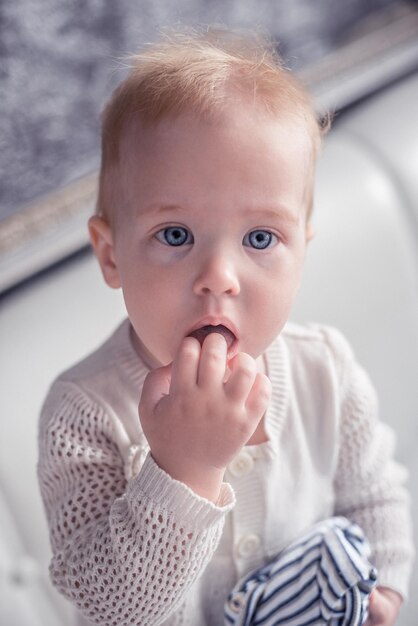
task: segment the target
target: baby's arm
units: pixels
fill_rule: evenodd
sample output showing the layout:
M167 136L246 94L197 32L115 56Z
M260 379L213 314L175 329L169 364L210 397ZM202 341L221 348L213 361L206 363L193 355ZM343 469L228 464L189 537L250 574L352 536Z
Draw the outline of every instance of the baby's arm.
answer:
M330 346L335 358L340 377L341 401L340 448L335 482L336 514L344 515L362 527L372 547L372 561L378 569L378 589L371 603L370 612L371 625L392 625L396 618L402 599L406 596L412 567L414 550L412 539L411 518L408 493L405 488L407 474L404 468L393 460L394 436L392 430L378 419L378 406L375 392L366 373L355 361L350 348L342 337L336 331L327 331ZM385 611L384 622L379 616Z
M271 383L267 377L258 373L254 359L245 353L238 354L230 364L231 371L225 382L227 344L220 334L215 333L207 336L202 347L196 339L189 337L184 340L172 365L150 373L145 381L139 409L142 426L153 456L158 465L174 478L189 486L196 493L214 502L217 500L226 467L229 463L250 438L267 408L271 392Z
M102 407L72 383L58 383L53 389L45 405L41 419L40 440L39 480L48 518L53 552L50 574L55 586L93 622L106 626L133 624L144 626L161 624L184 599L191 586L212 556L221 535L225 515L233 505L233 495L227 485L223 485L216 505L196 496L191 490L171 478L148 456L139 474L126 484L122 459L113 437L113 424Z

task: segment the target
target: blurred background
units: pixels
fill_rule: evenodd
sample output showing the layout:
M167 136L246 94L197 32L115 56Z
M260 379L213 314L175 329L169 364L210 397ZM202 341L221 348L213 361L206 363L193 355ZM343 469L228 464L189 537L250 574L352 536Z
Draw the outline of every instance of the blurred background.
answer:
M86 220L94 210L100 142L100 111L111 90L126 75L125 56L156 37L160 28L178 23L262 29L274 38L288 66L296 71L313 92L319 112L332 109L336 117L318 168L314 223L317 234L309 252L304 283L292 317L298 322L317 321L337 325L348 337L375 382L381 401L382 417L398 431L398 457L409 468L414 517L418 520L418 393L418 13L416 0L287 0L76 0L64 3L57 0L1 0L0 5L0 559L0 624L7 626L72 626L76 617L48 583L49 542L35 476L37 417L47 388L57 373L88 353L108 335L125 314L121 294L105 288L88 246ZM418 625L418 578L416 572L412 584L412 597L399 622L401 626Z
M1 0L0 10L0 268L2 275L0 289L5 289L86 244L84 218L94 201L99 153L99 114L110 91L125 75L125 56L156 36L160 28L177 23L224 24L228 26L263 29L274 38L289 67L300 71L321 98L320 105L342 108L367 95L411 69L415 62L412 41L416 36L416 2L404 0L315 0L176 0L124 0L104 2L100 0L78 0L64 3L57 0Z
M154 38L159 27L177 22L223 23L247 27L260 26L278 38L281 51L289 64L295 68L312 65L352 37L360 23L379 14L381 9L398 8L402 3L392 0L351 0L341 3L330 0L283 0L274 2L263 0L231 0L226 2L209 0L154 1L150 0L109 2L86 0L63 3L56 0L3 0L0 9L1 72L0 83L2 96L0 104L1 136L0 168L2 172L0 203L2 220L32 201L97 168L98 160L98 113L111 89L124 77L122 57L137 48L143 42Z

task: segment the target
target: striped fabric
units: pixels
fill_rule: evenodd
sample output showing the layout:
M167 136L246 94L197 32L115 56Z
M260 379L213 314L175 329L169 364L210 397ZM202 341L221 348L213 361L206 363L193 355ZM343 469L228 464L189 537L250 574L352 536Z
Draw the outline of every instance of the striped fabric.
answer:
M369 595L377 583L377 572L368 560L370 549L361 529L342 517L334 517L316 524L310 531L288 546L269 564L253 572L239 582L229 596L224 609L225 626L309 626L361 626L367 617Z

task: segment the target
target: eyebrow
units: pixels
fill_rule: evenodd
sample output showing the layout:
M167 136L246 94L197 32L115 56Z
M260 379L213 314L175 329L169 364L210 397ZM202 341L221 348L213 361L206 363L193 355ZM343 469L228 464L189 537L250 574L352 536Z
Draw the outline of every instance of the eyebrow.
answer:
M250 216L263 216L272 219L280 218L282 220L291 224L297 224L299 220L299 214L295 214L286 207L282 206L278 206L277 208L247 208L242 211L242 214ZM186 211L186 212L192 210L186 206L175 204L152 204L139 210L138 213L142 215L169 213L181 210Z
M171 211L184 209L187 208L180 205L172 204L152 204L138 210L138 214L145 215L154 213L158 213L171 212Z
M279 206L275 208L246 209L242 212L247 215L264 216L273 219L279 218L283 221L287 222L291 224L297 224L299 220L299 214L294 214L291 210L284 206Z

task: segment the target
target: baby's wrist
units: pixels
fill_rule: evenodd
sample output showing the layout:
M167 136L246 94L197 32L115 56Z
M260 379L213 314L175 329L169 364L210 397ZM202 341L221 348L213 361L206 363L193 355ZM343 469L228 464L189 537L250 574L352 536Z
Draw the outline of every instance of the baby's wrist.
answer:
M160 468L166 472L172 478L184 484L188 487L197 495L214 503L218 501L223 481L225 470L213 467L206 468L204 467L193 467L180 464L171 464L164 461L152 454L154 460Z
M212 502L215 504L218 502L224 477L224 471L223 471L216 475L206 475L200 480L195 477L186 476L181 481L189 487L195 494Z

